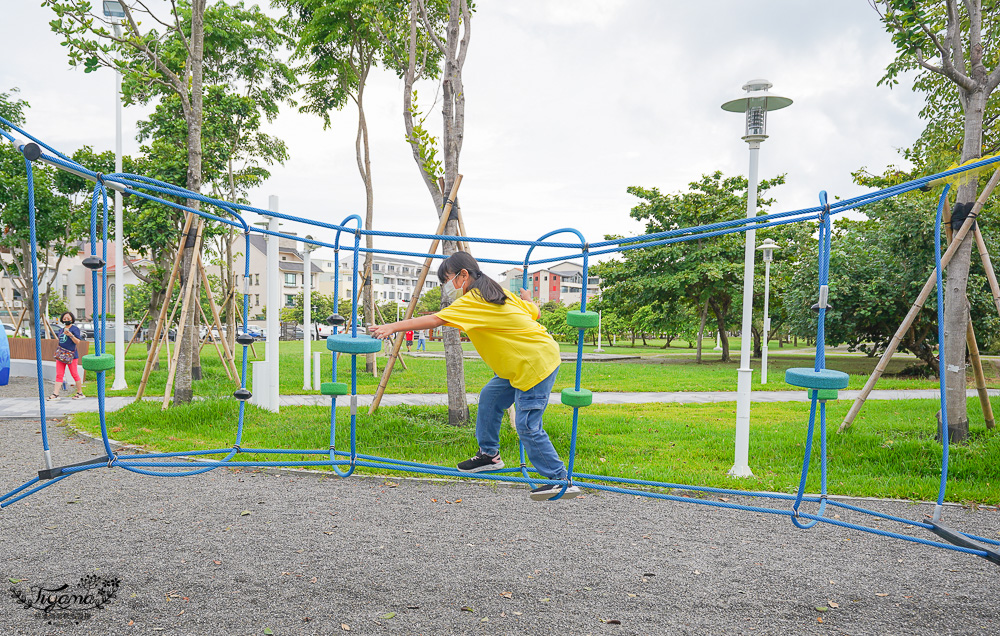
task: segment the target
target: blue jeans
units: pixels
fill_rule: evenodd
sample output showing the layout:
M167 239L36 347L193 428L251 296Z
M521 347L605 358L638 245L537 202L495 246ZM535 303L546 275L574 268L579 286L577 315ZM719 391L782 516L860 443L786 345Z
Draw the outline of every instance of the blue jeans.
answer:
M417 347L417 351L423 350L426 351L426 343L425 339L421 338L419 339L418 340Z
M531 463L544 478L557 480L566 479L567 471L542 426L543 414L558 372L557 368L552 374L524 392L512 387L509 381L495 376L485 385L480 394L477 414L476 435L480 450L491 455L499 453L499 436L504 412L512 405L516 405L515 427Z

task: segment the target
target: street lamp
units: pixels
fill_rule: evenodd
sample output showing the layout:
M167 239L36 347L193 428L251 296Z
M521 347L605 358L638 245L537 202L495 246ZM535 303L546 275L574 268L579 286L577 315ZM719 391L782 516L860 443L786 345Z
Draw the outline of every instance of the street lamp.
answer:
M761 370L761 384L765 386L767 382L768 344L770 327L769 308L769 288L770 266L773 259L773 251L781 249L773 240L768 238L763 241L756 249L762 252L765 265L765 291L764 304L763 331L762 359Z
M753 476L748 463L750 404L752 373L750 366L750 339L753 287L755 232L752 225L748 225L745 238L743 309L741 333L741 360L738 372L737 399L737 418L735 440L735 462L728 475L742 477ZM724 103L722 109L731 112L741 112L745 114L745 135L741 138L748 143L750 152L747 205L747 218L754 218L757 213L758 159L760 145L766 138L766 112L787 107L792 103L791 99L775 95L768 92L772 85L769 81L761 79L749 80L742 88L747 92L744 96Z
M311 361L311 343L312 335L311 312L311 253L315 247L311 242L314 238L310 235L305 235L303 243L303 252L304 256L303 269L303 283L304 331L303 335L304 349L304 389L308 390L312 388L310 375Z
M115 330L114 342L115 346L115 371L112 390L128 389L125 374L124 303L125 297L124 279L126 267L124 266L122 196L120 191L115 190L114 197L115 240L114 251L116 292L114 296ZM116 127L115 172L122 173L122 108L121 97L122 77L120 71L116 70L115 96L116 104ZM120 1L107 0L103 2L103 15L111 19L115 37L121 38L121 19L126 16Z
M601 347L602 331L602 319L603 309L601 303L602 296L600 287L598 287L597 304L600 307L598 312L599 318L598 327L597 346L594 350L595 353L600 353L605 350ZM581 286L581 294L585 293Z

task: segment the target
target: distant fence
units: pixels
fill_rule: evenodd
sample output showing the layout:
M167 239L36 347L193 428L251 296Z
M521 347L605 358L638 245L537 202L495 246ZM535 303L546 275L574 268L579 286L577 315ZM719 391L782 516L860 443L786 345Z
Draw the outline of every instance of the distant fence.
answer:
M7 338L10 350L10 359L35 360L35 338L15 338ZM58 339L41 339L41 354L43 360L53 360L55 351L58 347ZM81 357L89 352L89 341L81 341L77 346L78 353Z

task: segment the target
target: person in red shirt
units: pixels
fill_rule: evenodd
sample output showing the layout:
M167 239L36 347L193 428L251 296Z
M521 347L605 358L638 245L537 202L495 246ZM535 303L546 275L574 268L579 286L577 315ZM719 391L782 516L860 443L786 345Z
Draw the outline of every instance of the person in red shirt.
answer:
M414 335L414 330L407 330L405 333L405 341L407 348L407 352L410 352L413 343Z

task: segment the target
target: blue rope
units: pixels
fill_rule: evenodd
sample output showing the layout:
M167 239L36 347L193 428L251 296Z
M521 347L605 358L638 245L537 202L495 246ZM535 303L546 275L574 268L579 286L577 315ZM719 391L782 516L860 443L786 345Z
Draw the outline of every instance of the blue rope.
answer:
M40 414L40 420L43 448L45 452L49 451L45 405L46 392L44 386L44 377L42 367L41 344L41 327L38 276L35 196L34 187L32 162L25 158L28 192L29 239L31 244L30 248L33 294L33 324L35 340L36 368Z
M127 173L103 175L88 170L0 117L0 122L53 153L41 157L47 162L96 180L91 203L90 235L91 255L96 256L98 196L102 205L102 249L101 296L98 302L96 270L91 272L93 313L95 317L95 350L99 356L106 353L108 208L108 184L116 184L140 198L199 215L205 219L241 228L248 255L251 232L282 238L288 235L250 226L239 212L252 212L336 231L334 244L311 240L312 245L334 247L337 261L334 293L339 297L340 239L342 231L353 232L353 291L351 301L351 337L358 337L359 293L359 254L367 253L436 258L443 256L413 252L361 248L361 235L422 239L456 239L438 235L363 230L359 215L350 215L339 226L207 197L161 181ZM838 202L829 205L826 192L821 192L819 207L788 211L588 244L580 232L570 228L555 230L534 241L468 237L456 237L464 241L529 247L523 261L480 258L481 262L523 266L522 283L526 289L528 267L559 260L582 259L583 269L580 311L585 311L590 256L628 251L819 219L818 269L820 289L828 285L832 235L832 215L908 192L941 179L994 164L1000 156ZM680 485L651 481L576 473L577 484L604 491L637 494L649 497L788 516L797 527L808 528L824 523L981 556L984 552L831 519L824 516L826 504L876 517L930 530L930 525L827 499L826 408L813 394L800 483L795 495ZM356 408L350 410L350 452L336 450L336 395L331 398L330 449L240 449L245 421L245 402L240 402L235 444L233 448L135 455L115 455L110 446L105 418L105 371L97 372L102 440L109 459L107 463L142 475L185 476L203 473L222 466L294 466L329 467L342 477L350 476L358 466L442 476L470 477L456 469L357 453ZM473 475L480 479L530 484L553 484L561 487L558 499L573 482L580 409L574 407L566 480L542 479L526 462L524 447L520 445L521 467ZM611 485L618 484L659 488L684 488L709 493L723 493L792 501L791 510L690 498ZM75 473L103 466L103 464L63 467L61 474L40 484L37 477L0 497L0 507L5 507ZM25 160L29 186L29 215L36 335L41 330L39 304L32 162ZM940 233L943 206L949 187L945 187L937 210L935 253L938 283L938 325L941 356L944 360ZM820 438L820 496L805 494L817 418ZM325 461L232 461L239 452L267 455L326 455ZM941 395L944 432L941 485L937 505L943 505L948 468L947 417L942 373ZM821 303L817 324L816 371L825 368L825 307ZM249 259L244 259L243 334L248 332L249 308ZM579 327L574 388L581 391L584 329ZM569 255L531 260L535 247L575 250ZM192 199L216 209L224 216L172 202L161 197ZM357 355L351 355L351 407L357 399ZM247 387L248 345L244 345L239 386ZM546 241L558 233L574 233L580 243ZM39 341L35 342L40 396L44 395ZM49 451L45 420L44 399L40 399L44 450ZM221 459L201 459L198 467L176 459L222 455ZM799 511L803 502L819 504L816 515ZM998 546L998 541L966 534L970 539ZM332 355L332 379L337 380L337 359ZM0 128L1 136L13 140L12 136Z
M941 252L941 230L943 210L951 185L947 185L940 196L936 214L935 227L935 256L937 291L937 309L939 352L939 378L941 413L942 466L941 477L937 502L938 511L943 504L946 490L948 470L950 433L948 425L946 390L946 380L944 371L945 361L944 310Z

